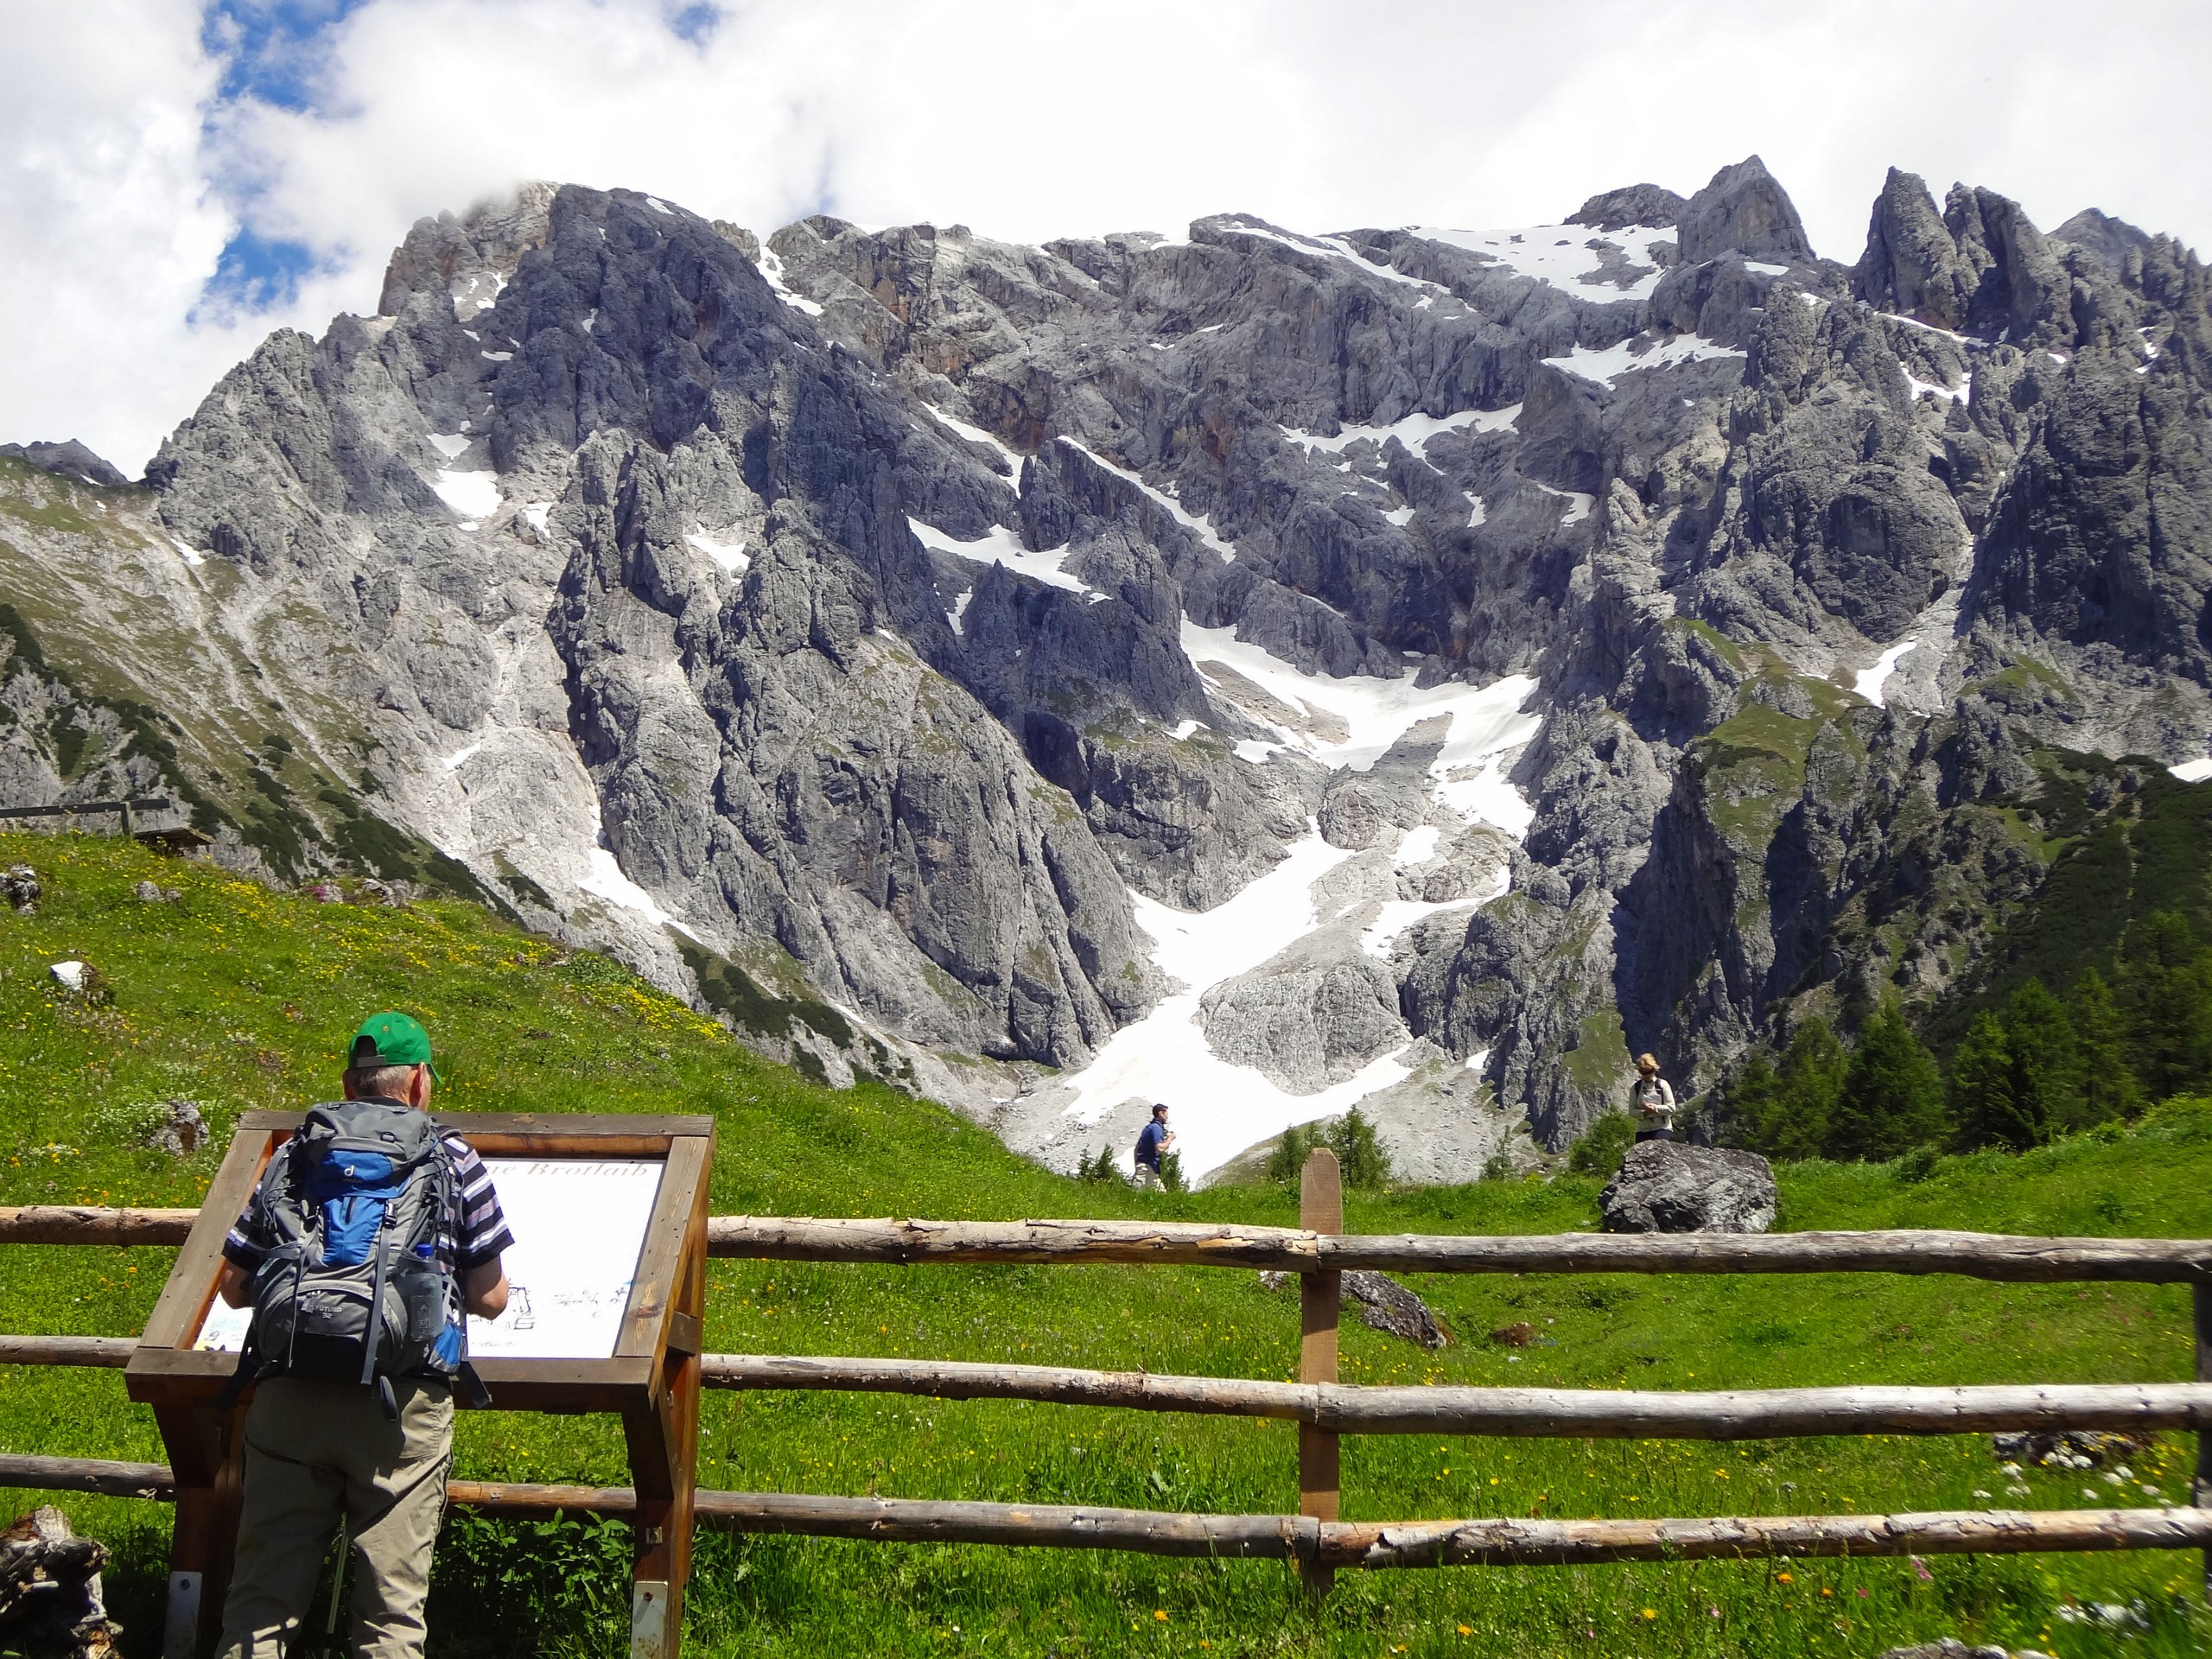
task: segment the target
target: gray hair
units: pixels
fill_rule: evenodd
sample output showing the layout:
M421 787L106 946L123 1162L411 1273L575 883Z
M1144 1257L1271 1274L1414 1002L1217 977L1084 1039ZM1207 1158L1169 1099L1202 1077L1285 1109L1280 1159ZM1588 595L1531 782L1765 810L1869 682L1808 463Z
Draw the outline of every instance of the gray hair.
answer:
M343 1076L346 1087L357 1098L383 1097L393 1099L404 1099L418 1066L412 1064L378 1065L347 1069Z

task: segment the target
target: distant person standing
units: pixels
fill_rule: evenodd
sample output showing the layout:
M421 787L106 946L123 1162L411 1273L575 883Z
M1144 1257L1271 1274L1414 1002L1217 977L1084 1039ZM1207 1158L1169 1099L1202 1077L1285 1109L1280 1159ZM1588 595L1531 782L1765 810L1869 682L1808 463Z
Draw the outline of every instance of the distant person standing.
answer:
M1632 1086L1630 1106L1632 1120L1636 1123L1635 1142L1673 1140L1673 1119L1677 1105L1669 1083L1659 1075L1658 1061L1648 1052L1637 1058L1637 1080Z
M1150 1120L1139 1133L1135 1151L1135 1175L1137 1186L1147 1191L1165 1191L1165 1185L1160 1168L1162 1155L1174 1145L1177 1137L1167 1126L1168 1107L1165 1103L1154 1103Z

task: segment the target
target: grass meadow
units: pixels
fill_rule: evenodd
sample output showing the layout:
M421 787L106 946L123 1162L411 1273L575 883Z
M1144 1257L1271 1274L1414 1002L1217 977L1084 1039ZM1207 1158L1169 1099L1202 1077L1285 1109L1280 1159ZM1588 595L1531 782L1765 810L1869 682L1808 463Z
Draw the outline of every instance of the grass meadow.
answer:
M474 906L429 900L401 911L313 901L98 836L0 836L0 863L33 862L47 888L36 917L0 912L0 1202L196 1203L238 1111L301 1106L334 1092L342 1043L364 1014L390 1005L418 1012L439 1042L449 1110L710 1111L719 1122L716 1211L954 1217L1118 1215L1294 1223L1293 1195L1267 1185L1169 1197L1065 1180L1023 1162L944 1109L872 1085L834 1092L753 1057L716 1027L604 959L515 932ZM2198 1654L2212 1644L2195 1554L1349 1573L1318 1612L1281 1564L702 1535L689 1599L688 1650L697 1655L1664 1656L1864 1656L1945 1636L2063 1656ZM1842 1383L2183 1380L2190 1374L2188 1292L2170 1287L1999 1286L1951 1278L1605 1276L1414 1279L1459 1339L1433 1354L1347 1323L1344 1380L1696 1389ZM1287 1424L863 1395L717 1393L706 1400L701 1482L721 1488L1274 1512L1295 1508L1295 1432ZM1725 1445L1381 1437L1344 1442L1345 1517L1774 1513L2187 1503L2194 1445L2169 1434L2115 1487L2099 1472L2030 1471L2012 1492L1983 1437L1834 1439ZM950 1357L1287 1379L1296 1367L1296 1295L1230 1268L878 1268L722 1262L712 1267L707 1338L711 1350ZM1894 1166L1784 1166L1781 1228L1933 1226L2029 1232L2212 1236L2212 1105L2174 1103L2139 1125L2023 1154L1948 1158L1916 1181ZM619 1522L512 1524L456 1514L442 1540L431 1618L438 1655L620 1654L626 1650L628 1538ZM11 1247L0 1252L7 1331L131 1334L149 1308L172 1253ZM159 1437L113 1373L0 1368L0 1450L159 1460ZM1349 1197L1352 1230L1542 1232L1593 1227L1599 1181L1562 1177ZM457 1472L510 1479L622 1484L627 1471L613 1420L484 1414L462 1419ZM116 1551L107 1587L131 1654L156 1650L168 1515L162 1506L66 1495L51 1500ZM195 1099L217 1127L216 1146L180 1162L143 1144L161 1101ZM46 969L67 957L94 963L114 992L100 1007L58 995ZM1485 1333L1521 1319L1538 1326L1538 1345L1507 1351ZM170 904L131 896L146 877L181 890Z

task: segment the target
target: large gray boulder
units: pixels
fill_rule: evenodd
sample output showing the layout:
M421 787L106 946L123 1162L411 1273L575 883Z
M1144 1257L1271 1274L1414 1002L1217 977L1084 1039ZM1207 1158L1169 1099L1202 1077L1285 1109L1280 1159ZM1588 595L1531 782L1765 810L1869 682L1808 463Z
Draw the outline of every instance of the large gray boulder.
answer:
M1747 1152L1699 1147L1676 1141L1647 1141L1632 1147L1614 1181L1605 1189L1599 1202L1605 1232L1765 1232L1774 1220L1777 1193L1770 1166L1765 1159Z

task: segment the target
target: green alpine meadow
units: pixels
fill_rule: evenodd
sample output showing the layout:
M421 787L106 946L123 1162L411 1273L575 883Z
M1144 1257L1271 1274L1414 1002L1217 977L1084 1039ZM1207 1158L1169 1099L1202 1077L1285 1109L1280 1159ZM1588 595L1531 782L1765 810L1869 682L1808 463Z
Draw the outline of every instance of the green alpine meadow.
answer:
M832 1090L750 1053L723 1028L603 957L522 931L475 903L432 896L392 907L351 880L295 893L107 836L69 834L0 837L0 865L32 865L42 890L35 915L0 910L0 1080L6 1204L195 1205L239 1112L298 1109L334 1094L344 1043L364 1014L389 1006L419 1015L437 1042L444 1110L711 1113L717 1125L714 1212L987 1218L1094 1216L1296 1223L1295 1191L1274 1179L1168 1195L1054 1176L941 1108L872 1082ZM1346 1572L1318 1609L1281 1563L700 1534L685 1643L696 1655L1865 1656L1945 1637L2061 1656L2186 1656L2212 1643L2196 1553ZM1695 1389L1834 1384L2176 1381L2192 1376L2187 1288L1866 1276L1433 1276L1409 1278L1452 1338L1433 1352L1344 1320L1344 1381ZM1687 1443L1366 1436L1344 1442L1344 1518L1751 1515L2188 1503L2193 1439L2166 1433L2119 1466L2005 1469L1985 1436ZM886 1395L709 1392L700 1480L718 1488L1277 1514L1296 1509L1295 1432L1284 1423ZM1297 1297L1245 1270L1166 1268L868 1268L716 1261L711 1267L706 1344L710 1351L925 1357L1281 1379L1296 1375ZM2033 1145L1858 1162L1782 1161L1777 1230L1906 1227L2061 1235L2212 1236L2212 1102L2182 1093ZM521 1524L450 1511L438 1548L430 1621L435 1655L619 1655L628 1643L628 1529L587 1516ZM10 1332L130 1335L141 1327L174 1252L8 1245L0 1255ZM1466 1185L1348 1192L1351 1231L1540 1233L1595 1229L1601 1176L1561 1167ZM0 1451L160 1462L161 1439L112 1371L10 1367L0 1395ZM464 1413L457 1477L626 1484L613 1420ZM115 1552L105 1582L127 1654L158 1649L168 1511L151 1503L17 1491L11 1513L49 1501ZM175 1100L196 1103L213 1134L181 1159L149 1143ZM319 1600L302 1644L335 1652ZM98 970L73 993L50 970L66 960ZM1511 1347L1490 1334L1525 1322L1536 1334Z

